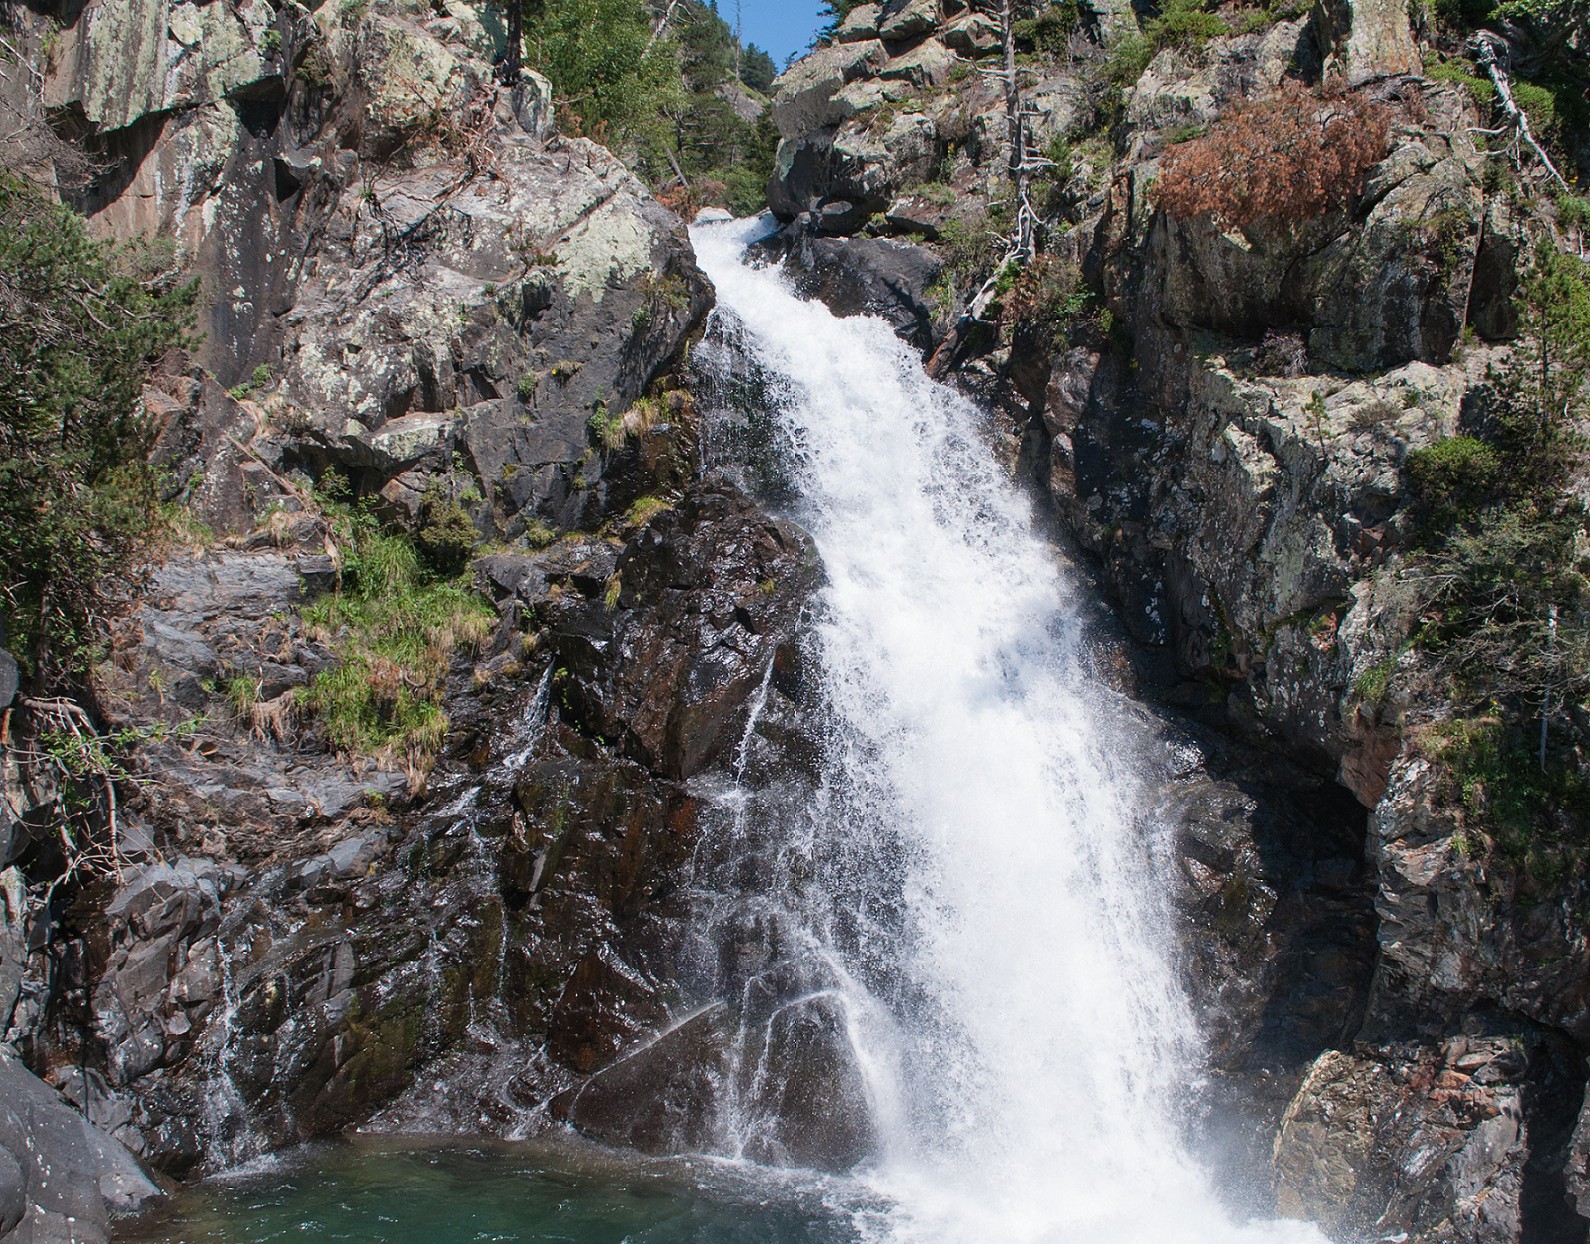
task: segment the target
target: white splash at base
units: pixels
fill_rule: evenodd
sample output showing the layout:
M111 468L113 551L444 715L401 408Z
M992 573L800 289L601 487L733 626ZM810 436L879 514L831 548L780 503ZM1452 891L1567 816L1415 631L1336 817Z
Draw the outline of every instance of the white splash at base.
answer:
M827 578L819 626L823 688L834 718L817 831L827 838L814 879L826 903L808 907L808 934L834 963L879 1151L860 1178L886 1208L861 1212L864 1235L901 1244L1318 1244L1324 1239L1305 1223L1235 1223L1185 1142L1178 1114L1200 1065L1198 1036L1177 980L1166 893L1169 842L1145 814L1133 765L1140 743L1107 712L1085 673L1072 583L981 434L982 414L966 399L927 378L918 359L881 319L840 318L796 296L778 270L746 263L743 250L767 225L747 221L698 226L692 234L702 265L776 386L802 521L818 544Z

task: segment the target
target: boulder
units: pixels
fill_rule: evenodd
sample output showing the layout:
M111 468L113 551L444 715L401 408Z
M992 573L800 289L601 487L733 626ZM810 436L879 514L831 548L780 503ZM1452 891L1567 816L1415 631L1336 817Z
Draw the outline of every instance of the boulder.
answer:
M886 0L878 16L878 33L880 38L889 43L908 41L933 32L941 17L941 0Z
M1356 1238L1491 1242L1582 1238L1587 1224L1543 1185L1549 1170L1564 1163L1563 1149L1578 1102L1582 1075L1547 1038L1476 1019L1439 1044L1404 1042L1328 1052L1313 1063L1285 1114L1273 1149L1279 1213L1312 1221L1336 1236Z
M836 40L841 43L853 43L876 39L879 33L878 25L882 6L877 3L862 3L854 6L839 25L836 32Z
M782 137L788 139L804 136L844 119L843 106L836 105L834 97L843 87L876 70L889 59L883 43L875 39L831 45L818 49L792 66L773 84L772 118Z
M937 310L928 292L942 273L943 261L932 250L886 239L803 237L792 248L793 257L802 274L800 281L803 291L823 301L838 315L871 314L886 318L901 336L923 350L930 347Z
M968 12L948 23L938 36L942 44L953 52L965 57L978 57L991 54L999 50L1001 45L1001 32L996 22L980 13Z
M0 1045L0 1232L9 1244L108 1244L110 1215L139 1209L161 1194L129 1152L65 1104L55 1092L32 1075L9 1049Z
M336 465L374 492L428 460L433 471L450 471L449 447L460 444L475 475L505 519L527 510L560 525L577 525L604 505L603 459L590 459L588 424L599 405L615 416L639 395L705 313L709 289L693 263L680 221L660 207L617 160L590 142L572 139L558 158L526 140L506 144L490 174L471 180L450 163L430 163L395 173L383 182L389 199L378 206L350 191L342 205L353 228L327 240L316 275L304 283L298 307L286 317L288 341L280 395L308 425L299 454L311 461ZM389 269L391 238L405 237L405 264Z
M904 80L919 90L934 88L948 82L957 64L955 55L938 39L926 39L908 51L893 57L877 71L880 79L887 80Z
M551 1114L595 1139L652 1154L676 1154L710 1150L718 1134L714 1111L718 1098L717 1088L727 1076L733 1031L727 1023L727 1009L719 1003L678 1023L599 1071L579 1087L552 1100Z

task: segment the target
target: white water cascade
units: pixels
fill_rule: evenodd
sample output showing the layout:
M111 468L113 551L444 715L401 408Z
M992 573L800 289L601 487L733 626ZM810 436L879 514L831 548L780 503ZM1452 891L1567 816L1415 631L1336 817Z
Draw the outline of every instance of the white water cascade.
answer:
M1137 741L1088 678L1073 589L1054 549L1035 529L1029 505L981 437L982 416L972 403L927 378L918 359L880 319L843 318L796 296L778 270L746 263L743 249L767 226L738 222L698 227L693 236L702 264L775 388L782 430L791 445L796 517L813 534L826 574L817 626L831 756L812 833L827 834L827 915L810 918L806 932L830 961L878 1146L860 1174L884 1208L864 1218L869 1238L913 1244L1207 1244L1321 1241L1313 1227L1292 1223L1236 1224L1213 1192L1214 1179L1186 1149L1177 1114L1199 1065L1197 1035L1176 975L1164 894L1169 842L1144 811L1133 770ZM886 861L888 895L874 902L879 861Z

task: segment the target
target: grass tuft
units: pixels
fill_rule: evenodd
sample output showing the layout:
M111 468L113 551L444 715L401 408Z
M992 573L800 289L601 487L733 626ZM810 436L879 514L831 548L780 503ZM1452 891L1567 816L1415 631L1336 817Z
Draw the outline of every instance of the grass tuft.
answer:
M497 620L491 607L470 589L465 578L447 579L428 569L413 543L403 537L381 532L367 512L344 513L337 521L352 552L345 562L343 588L308 605L302 613L306 634L332 648L338 665L318 675L300 695L301 706L321 719L329 744L340 752L392 759L400 756L413 768L438 751L449 725L440 703L451 658L460 647L478 649L491 634Z

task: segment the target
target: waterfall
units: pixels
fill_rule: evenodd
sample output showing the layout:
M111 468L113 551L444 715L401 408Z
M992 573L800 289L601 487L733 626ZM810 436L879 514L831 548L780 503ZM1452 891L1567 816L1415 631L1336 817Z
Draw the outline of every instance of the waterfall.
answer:
M1197 1032L1178 982L1166 895L1169 841L1138 788L1139 741L1087 675L1074 583L984 438L984 415L968 400L928 379L918 359L880 319L845 318L796 296L778 269L747 262L744 249L767 225L740 221L696 228L694 245L776 406L796 517L813 535L826 573L816 628L826 721L827 772L805 827L782 826L791 865L777 901L785 941L808 966L807 996L832 998L873 1137L859 1174L884 1208L866 1217L869 1238L927 1244L1211 1244L1236 1240L1319 1241L1313 1228L1291 1223L1235 1224L1215 1196L1212 1178L1186 1150L1178 1116L1200 1068ZM761 1116L739 1109L731 1151L757 1156L744 1131ZM746 1059L766 1079L767 1056Z

